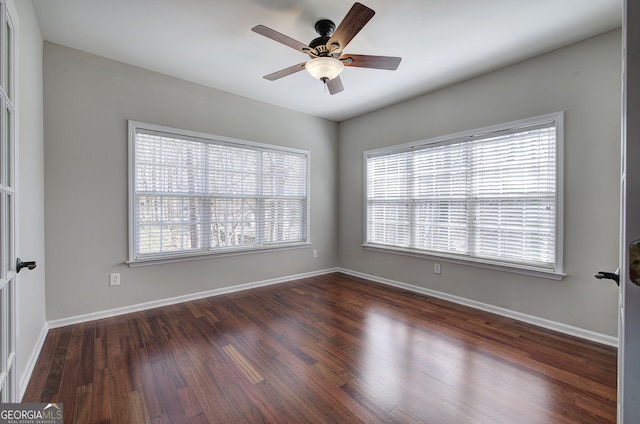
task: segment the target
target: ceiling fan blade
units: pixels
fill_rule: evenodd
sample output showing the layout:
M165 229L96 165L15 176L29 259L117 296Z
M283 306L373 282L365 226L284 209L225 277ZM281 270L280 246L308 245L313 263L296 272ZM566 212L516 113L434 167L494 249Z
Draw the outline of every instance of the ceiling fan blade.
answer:
M307 53L311 48L307 45L283 34L276 31L263 25L258 25L254 27L253 26L252 31L278 42L283 44L303 53Z
M343 91L344 89L340 76L336 76L336 77L328 81L327 82L327 86L331 95L333 95Z
M264 76L263 78L272 81L274 81L281 78L295 73L305 69L306 62L301 62L303 63L297 64L292 66L275 72Z
M327 47L330 52L335 52L340 53L355 36L375 14L375 11L361 4L356 2L349 11L343 20L336 29L327 43ZM337 49L334 45L338 45Z
M348 54L344 54L340 59L345 66L390 70L397 70L402 58L398 57L379 56Z

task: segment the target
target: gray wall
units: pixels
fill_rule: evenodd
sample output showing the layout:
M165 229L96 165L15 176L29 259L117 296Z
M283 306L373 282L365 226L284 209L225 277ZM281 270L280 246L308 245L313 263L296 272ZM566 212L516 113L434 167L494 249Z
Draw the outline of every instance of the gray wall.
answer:
M341 123L339 159L340 185L339 260L343 268L383 278L402 282L611 336L617 336L617 288L613 282L596 280L591 276L597 270L615 270L618 263L620 154L621 32L616 30L571 46L454 85L400 104ZM442 275L434 274L431 260L363 250L363 151L370 149L433 137L549 113L565 110L565 174L564 253L566 278L557 281L476 267L442 262Z
M247 283L306 273L335 267L337 263L337 143L338 125L332 122L261 103L50 43L44 43L44 88L46 247L47 320L53 320ZM127 212L127 123L128 119L242 139L311 150L311 248L201 260L179 263L130 268L124 263L128 256ZM108 287L108 275L113 272L121 273L122 286ZM318 258L312 258L311 249L318 249Z
M43 151L43 105L42 60L43 42L31 3L27 1L16 1L15 5L18 13L19 26L18 83L18 134L19 140L18 153L18 223L17 254L24 260L37 260L37 268L29 272L23 271L18 275L17 284L17 373L20 395L26 388L26 384L46 330L45 319L44 182Z

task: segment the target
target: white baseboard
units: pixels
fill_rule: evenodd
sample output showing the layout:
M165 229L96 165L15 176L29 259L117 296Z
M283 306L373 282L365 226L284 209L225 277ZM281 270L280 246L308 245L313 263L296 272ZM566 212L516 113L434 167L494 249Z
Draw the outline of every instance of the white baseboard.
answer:
M60 319L47 322L48 328L56 328L150 309L204 298L282 283L299 279L332 273L339 272L438 298L517 320L573 336L614 347L618 347L618 338L562 323L542 318L453 295L393 280L342 268L331 268L317 271L248 283L149 302ZM44 343L45 332L40 343Z
M484 303L421 287L338 267L323 270L243 284L170 298L87 314L49 321L45 325L30 357L28 364L19 384L20 400L26 389L45 341L49 329L87 322L179 303L214 296L282 283L299 279L339 272L376 282L400 288L438 298L517 320L562 333L614 347L618 346L618 338L557 322Z
M282 277L237 285L170 298L101 311L49 321L47 323L49 328L57 328L116 316L185 302L204 298L272 285L305 278L337 272L338 268L332 268L323 270Z
M48 327L46 323L44 323L41 332L29 358L29 360L26 366L23 374L19 381L18 394L18 398L21 401L27 388L29 382L34 370L39 356L42 349L48 333Z
M401 282L375 276L351 270L341 268L337 271L350 275L392 286L423 294L499 315L517 320L562 333L613 347L618 347L618 338L554 321L495 306L445 293Z

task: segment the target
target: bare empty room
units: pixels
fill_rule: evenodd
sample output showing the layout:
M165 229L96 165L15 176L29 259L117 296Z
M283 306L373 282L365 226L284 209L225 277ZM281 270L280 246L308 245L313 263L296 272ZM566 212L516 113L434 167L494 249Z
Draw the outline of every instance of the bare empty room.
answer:
M276 422L573 423L636 422L640 417L637 339L633 334L638 299L632 258L625 246L634 246L636 187L633 120L636 35L627 22L637 11L620 0L576 1L366 1L156 1L2 0L0 58L1 140L2 343L2 404L57 405L68 423L237 423Z

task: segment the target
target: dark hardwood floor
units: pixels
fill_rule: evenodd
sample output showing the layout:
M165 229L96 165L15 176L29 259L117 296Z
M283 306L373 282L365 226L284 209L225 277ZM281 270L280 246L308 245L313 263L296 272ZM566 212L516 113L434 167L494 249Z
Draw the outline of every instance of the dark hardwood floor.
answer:
M331 274L50 330L22 402L64 402L65 423L361 423L614 423L616 419L616 350L430 297L339 274Z

